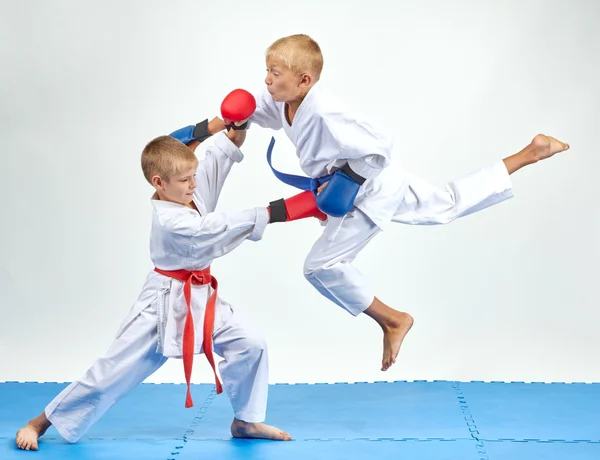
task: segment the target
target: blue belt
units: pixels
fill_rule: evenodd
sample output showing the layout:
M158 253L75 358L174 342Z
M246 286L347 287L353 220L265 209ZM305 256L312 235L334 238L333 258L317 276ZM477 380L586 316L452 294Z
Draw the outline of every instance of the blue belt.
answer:
M333 174L314 179L309 177L295 175L279 172L272 165L271 158L276 138L272 137L267 152L267 161L275 176L281 181L296 188L307 191L311 191L316 196L318 188L324 183L329 181L333 175Z

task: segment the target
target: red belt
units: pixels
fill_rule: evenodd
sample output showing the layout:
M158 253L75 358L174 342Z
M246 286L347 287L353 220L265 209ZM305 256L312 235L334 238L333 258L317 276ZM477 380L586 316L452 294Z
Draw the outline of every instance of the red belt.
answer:
M216 300L218 284L216 279L210 273L210 266L204 270L193 271L185 270L165 271L155 268L157 273L185 282L184 287L184 294L187 306L187 312L183 336L183 363L187 386L186 402L185 407L189 408L193 406L190 388L190 384L194 352L195 330L191 307L191 285L205 285L210 284L213 289L213 292L206 305L205 311L203 333L203 350L213 370L218 394L222 393L222 387L216 372L213 354L212 339L214 324Z

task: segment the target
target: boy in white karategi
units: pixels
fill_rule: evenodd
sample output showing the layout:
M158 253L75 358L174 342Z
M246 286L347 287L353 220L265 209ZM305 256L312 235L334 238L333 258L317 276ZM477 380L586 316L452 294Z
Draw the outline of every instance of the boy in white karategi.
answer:
M445 224L513 197L510 175L522 167L550 157L570 147L552 137L538 135L522 151L438 188L406 172L391 161L392 143L390 136L378 130L363 119L332 101L319 82L323 64L323 57L319 45L307 35L299 34L278 39L268 49L266 55L267 73L264 90L256 96L257 108L249 122L276 130L283 129L296 148L301 168L309 178L296 177L273 170L276 176L286 183L316 193L318 207L329 216L323 234L316 242L305 260L304 273L307 280L324 296L353 315L364 313L373 318L384 332L382 370L387 370L395 361L404 338L413 325L413 318L407 313L398 311L381 302L375 295L369 281L351 264L358 253L391 222L419 225ZM268 151L269 165L274 143L273 139Z
M76 442L110 407L162 366L169 357L182 358L188 387L186 407L192 406L190 383L193 354L205 353L215 372L217 393L221 393L221 384L215 370L212 350L224 358L218 367L234 413L231 429L232 436L290 441L291 436L275 427L263 424L266 414L268 387L268 364L267 347L263 338L240 320L231 305L217 295L217 283L209 271L213 260L230 252L246 240L260 241L268 223L287 221L310 217L325 218L322 213L304 212L307 204L314 210L314 196L299 195L287 200L278 200L265 207L233 212L215 212L218 198L232 166L244 159L240 149L247 132L237 123L226 133L217 134L213 145L208 147L205 158L198 163L194 150L200 142L226 128L225 121L216 118L177 131L170 136L161 136L148 143L142 154L142 168L146 178L157 190L152 198L153 216L150 245L151 257L156 269L149 274L141 294L123 323L106 355L95 361L82 378L66 387L40 414L17 432L16 443L20 449L37 450L39 438L52 423L67 441Z

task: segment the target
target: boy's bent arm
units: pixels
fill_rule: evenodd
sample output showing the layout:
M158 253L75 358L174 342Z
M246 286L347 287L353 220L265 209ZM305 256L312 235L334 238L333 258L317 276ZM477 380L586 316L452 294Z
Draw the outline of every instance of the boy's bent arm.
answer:
M505 163L500 161L492 165L473 172L457 180L448 182L442 187L436 187L417 177L410 175L408 179L408 187L404 197L393 218L394 222L416 225L437 225L450 223L456 219L484 209L513 197L512 184Z
M224 132L215 138L214 145L207 148L205 158L200 161L197 172L197 181L196 192L201 198L207 207L208 212L213 212L216 208L219 197L225 182L234 164L242 161L244 157L241 151L228 137Z

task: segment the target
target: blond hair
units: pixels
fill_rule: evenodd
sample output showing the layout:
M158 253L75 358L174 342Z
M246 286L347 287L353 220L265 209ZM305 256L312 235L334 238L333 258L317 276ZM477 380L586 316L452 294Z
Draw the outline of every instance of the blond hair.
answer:
M180 173L187 167L195 166L198 161L193 151L181 142L170 136L160 136L149 142L144 149L141 156L141 164L144 175L147 181L152 185L152 177L156 175L160 176L163 180L168 182L172 177Z
M317 42L307 35L303 34L295 34L278 39L270 45L266 52L266 58L270 57L274 57L283 61L285 65L297 74L306 73L311 74L318 81L323 68L324 60L321 50Z

